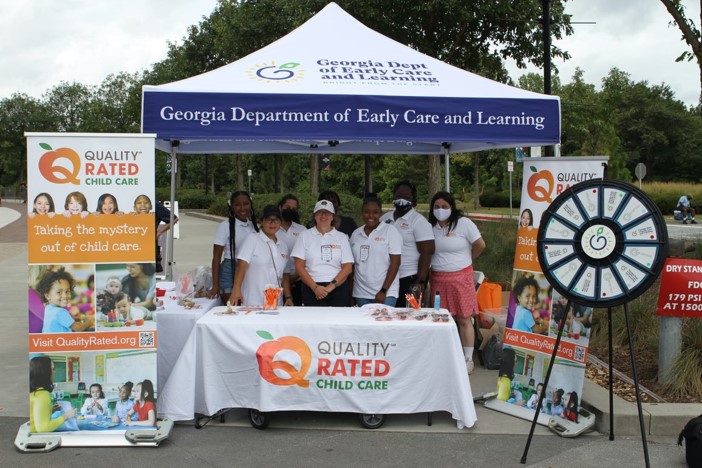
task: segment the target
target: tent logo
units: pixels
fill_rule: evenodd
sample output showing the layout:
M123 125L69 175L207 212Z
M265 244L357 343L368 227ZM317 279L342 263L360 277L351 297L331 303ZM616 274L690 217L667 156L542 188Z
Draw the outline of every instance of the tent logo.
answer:
M40 142L39 146L48 151L40 157L38 165L40 173L47 182L58 184L65 184L69 183L77 185L81 182L77 179L81 166L81 162L80 157L77 152L69 148L59 148L55 150L48 144Z
M275 339L268 331L257 331L257 335L268 340L257 349L256 354L260 374L262 378L273 385L284 386L297 385L304 388L309 388L309 380L305 379L311 363L311 352L309 347L302 339L292 336L286 336ZM293 362L288 362L289 357L293 361L299 361L299 370Z
M287 62L277 66L274 60L270 64L266 63L249 68L247 71L249 78L260 81L273 82L286 82L295 81L304 77L304 70L298 68L301 64L294 62Z
M536 167L530 165L530 170L534 173L529 178L527 186L527 191L529 196L533 201L540 202L546 201L550 203L552 202L551 193L553 192L555 184L553 174L547 170L537 171Z

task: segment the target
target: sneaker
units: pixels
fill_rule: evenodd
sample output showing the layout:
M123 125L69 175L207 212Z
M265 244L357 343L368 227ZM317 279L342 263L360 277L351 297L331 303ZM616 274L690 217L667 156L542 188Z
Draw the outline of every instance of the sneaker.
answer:
M682 224L683 223L684 224L688 224L688 221L687 220L683 220Z
M692 219L690 222L692 224L699 224L695 221L697 220Z
M474 362L471 360L467 361L466 362L466 367L468 375L470 375L473 373L474 369Z

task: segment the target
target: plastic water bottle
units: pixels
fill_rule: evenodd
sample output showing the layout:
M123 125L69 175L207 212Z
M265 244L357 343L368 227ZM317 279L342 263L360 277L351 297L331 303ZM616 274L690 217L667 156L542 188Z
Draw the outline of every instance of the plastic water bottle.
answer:
M434 298L434 309L437 311L441 310L440 309L440 293L441 292L437 291Z

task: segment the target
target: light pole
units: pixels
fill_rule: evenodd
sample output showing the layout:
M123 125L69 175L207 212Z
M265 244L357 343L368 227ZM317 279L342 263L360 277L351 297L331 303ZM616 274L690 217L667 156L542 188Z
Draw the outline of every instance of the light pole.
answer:
M251 192L251 182L252 170L250 169L249 168L247 172L248 176L248 189L249 195Z

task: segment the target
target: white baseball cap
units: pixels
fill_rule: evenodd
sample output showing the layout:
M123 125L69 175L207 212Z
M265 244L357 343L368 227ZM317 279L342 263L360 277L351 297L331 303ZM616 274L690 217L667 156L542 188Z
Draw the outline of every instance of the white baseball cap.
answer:
M331 201L325 200L320 200L315 204L314 208L313 213L317 214L316 213L321 210L325 210L335 215L335 211L334 206Z

